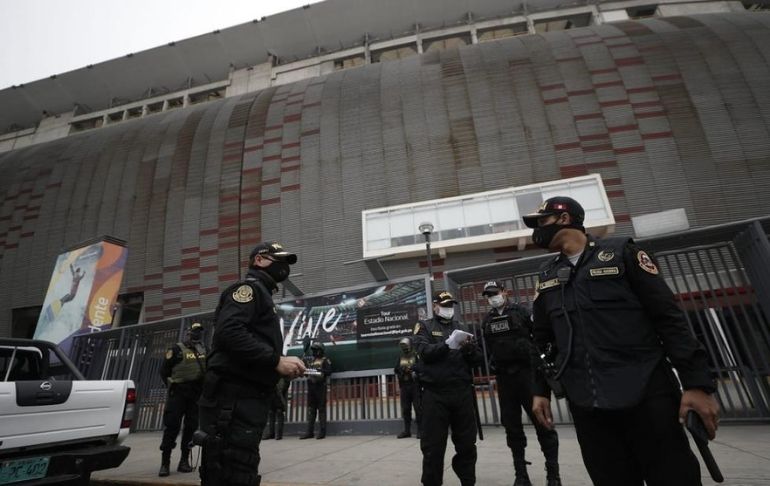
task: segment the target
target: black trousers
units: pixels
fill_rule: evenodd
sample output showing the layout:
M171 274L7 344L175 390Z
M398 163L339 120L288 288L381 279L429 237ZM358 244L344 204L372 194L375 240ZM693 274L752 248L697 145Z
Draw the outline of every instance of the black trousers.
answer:
M639 405L627 410L609 410L586 409L570 406L584 463L595 486L640 486L645 483L649 486L701 486L700 468L697 460L690 448L683 426L678 422L679 396L675 393L649 395Z
M547 463L558 463L558 452L559 444L557 432L543 427L532 413L532 372L529 366L502 373L496 375L502 424L506 433L507 444L512 452L514 462L523 462L525 458L525 450L527 441L523 426L521 413L523 409L534 425L541 450Z
M188 446L194 432L198 426L198 401L201 389L200 384L191 384L182 383L171 385L168 392L166 406L163 417L164 431L160 449L169 455L176 445L176 439L182 429L181 448L183 455L189 450ZM184 427L181 426L184 419Z
M422 409L427 412L422 415L422 432L420 445L423 456L422 475L422 485L427 486L440 486L443 482L444 458L449 430L451 426L452 433L451 437L455 448L455 454L452 460L452 467L460 480L462 486L475 486L475 466L477 457L476 444L477 428L473 404L473 397L470 384L460 387L443 390L422 388Z
M315 422L317 413L319 425L319 431L325 433L327 421L326 410L326 404L327 386L325 381L316 383L308 381L308 400L307 417L309 433L313 432Z
M263 394L244 396L242 388L234 389L227 386L220 386L214 395L210 395L205 388L200 403L200 415L201 429L208 434L209 438L204 444L200 472L202 486L259 486L261 481L258 471L260 461L259 446L266 423L272 395L267 391Z
M408 432L411 424L412 413L412 408L414 408L415 414L415 419L419 431L421 420L420 391L418 384L412 380L408 382L400 382L400 401L401 409L406 431Z

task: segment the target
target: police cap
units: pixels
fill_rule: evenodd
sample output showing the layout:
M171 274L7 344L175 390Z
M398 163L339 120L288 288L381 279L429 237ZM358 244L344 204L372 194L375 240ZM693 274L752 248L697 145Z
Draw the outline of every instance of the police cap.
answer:
M525 225L531 228L538 228L538 219L546 216L555 215L559 215L566 212L571 215L575 224L582 224L585 218L585 212L582 206L575 200L569 197L563 196L558 196L547 199L536 212L522 217Z

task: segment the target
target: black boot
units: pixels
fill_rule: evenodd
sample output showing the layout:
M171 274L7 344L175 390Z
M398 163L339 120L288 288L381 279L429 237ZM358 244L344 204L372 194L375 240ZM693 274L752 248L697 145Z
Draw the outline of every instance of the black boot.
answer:
M283 430L285 417L284 419L284 412L279 412L277 416L277 422L275 440L282 440Z
M402 432L397 435L398 440L399 439L411 437L411 422L408 418L404 418L404 428Z
M546 486L563 486L560 479L559 466L557 462L546 462L546 475L547 481Z
M522 458L515 458L514 461L515 476L515 480L512 486L532 486L527 470L527 461Z
M171 450L163 450L162 453L161 467L160 468L158 474L159 477L164 477L169 476L170 472L170 462Z
M189 450L182 449L182 454L177 468L177 472L187 473L194 471L189 462L190 453Z
M308 426L306 434L302 435L299 440L309 439L314 437L314 430L316 410L313 408L308 408L307 415Z
M416 439L421 439L421 425L419 421L418 420L417 425Z
M319 420L319 433L316 439L324 439L326 436L326 412L325 408L318 410Z

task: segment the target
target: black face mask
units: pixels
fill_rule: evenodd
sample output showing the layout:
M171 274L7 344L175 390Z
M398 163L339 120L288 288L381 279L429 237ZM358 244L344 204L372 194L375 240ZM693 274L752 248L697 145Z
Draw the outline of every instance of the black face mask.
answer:
M556 223L552 223L534 229L532 236L533 243L538 246L545 249L549 249L551 243L558 232L564 229L576 229L583 232L585 231L583 226L579 224L574 224L560 225Z
M194 343L197 343L201 341L202 333L200 330L195 330L190 332L190 341Z
M547 225L541 226L534 229L532 236L533 243L541 248L548 249L557 232L566 227L556 223L552 223Z
M267 273L277 282L281 282L285 280L289 277L290 271L290 265L285 262L276 261L274 260L272 264L262 269Z

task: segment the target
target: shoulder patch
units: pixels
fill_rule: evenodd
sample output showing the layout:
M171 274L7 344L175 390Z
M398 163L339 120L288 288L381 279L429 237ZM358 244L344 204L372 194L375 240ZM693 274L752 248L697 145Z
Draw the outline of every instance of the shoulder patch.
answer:
M235 301L241 303L247 303L253 300L253 290L251 286L247 284L242 284L233 292L232 296Z
M173 358L173 354L174 354L172 349L168 349L165 355L166 360L167 359L169 359Z
M638 263L640 267L645 271L651 274L655 275L659 275L659 270L649 255L644 251L638 251L637 256Z
M413 334L415 335L419 333L420 329L420 322L416 323L413 330Z

